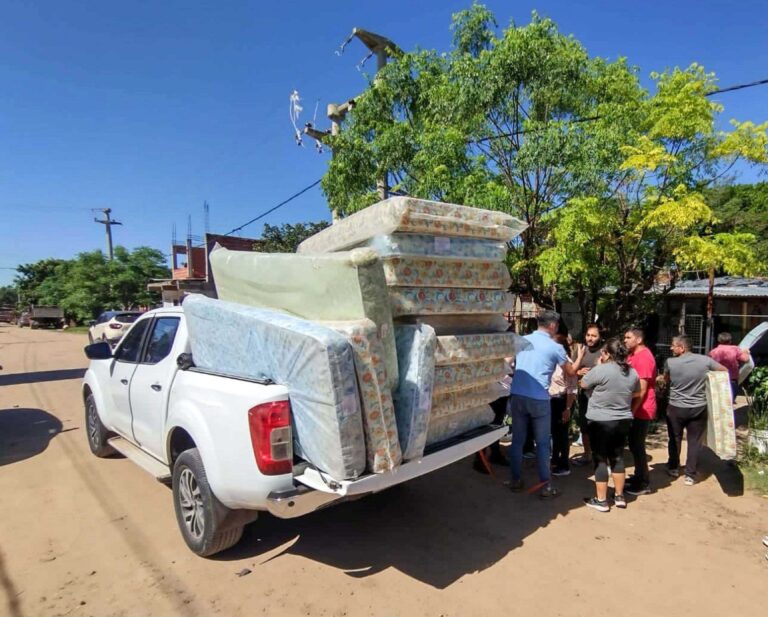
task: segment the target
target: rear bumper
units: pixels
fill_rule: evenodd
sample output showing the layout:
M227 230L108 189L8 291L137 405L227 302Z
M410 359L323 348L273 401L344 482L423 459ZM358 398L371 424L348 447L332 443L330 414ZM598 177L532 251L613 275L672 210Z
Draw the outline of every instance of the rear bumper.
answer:
M314 469L307 469L302 474L295 477L296 486L290 490L270 493L267 500L267 508L270 513L279 518L292 518L299 517L340 501L378 492L444 467L473 454L493 443L507 433L507 427L487 427L471 433L471 436L457 443L450 443L419 459L407 462L387 473L367 475L356 480L334 481Z

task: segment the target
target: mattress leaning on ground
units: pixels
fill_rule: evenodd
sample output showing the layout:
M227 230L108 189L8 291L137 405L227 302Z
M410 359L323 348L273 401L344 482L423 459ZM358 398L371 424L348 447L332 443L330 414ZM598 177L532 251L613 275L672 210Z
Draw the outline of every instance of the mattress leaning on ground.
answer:
M706 445L716 453L722 460L731 460L736 458L737 454L734 413L732 401L732 391L728 373L724 371L711 371L707 373L706 389L708 413Z
M338 221L329 227L302 242L298 249L299 253L322 253L344 250L358 245L378 235L384 235L400 232L509 241L521 233L527 227L523 222L505 213L406 197L394 197L378 203Z
M376 325L383 345L390 389L396 387L398 371L391 310L382 266L377 254L369 249L360 249L347 252L322 255L269 254L216 248L210 255L210 261L216 283L217 293L220 299L243 304L278 310L313 321L350 321L370 318Z
M291 405L295 448L297 454L335 479L353 479L365 472L366 454L359 395L356 381L353 350L346 338L330 328L275 311L210 299L200 295L190 295L183 302L194 361L197 366L221 373L250 378L266 378L288 387Z

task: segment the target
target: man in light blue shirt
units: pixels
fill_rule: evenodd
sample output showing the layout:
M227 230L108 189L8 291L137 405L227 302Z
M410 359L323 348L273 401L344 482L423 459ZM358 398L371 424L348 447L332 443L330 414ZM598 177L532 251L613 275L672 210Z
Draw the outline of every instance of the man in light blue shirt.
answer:
M509 412L512 418L512 439L510 463L511 473L511 490L518 491L523 489L522 473L523 446L526 440L529 418L532 424L536 449L538 473L540 481L543 486L540 496L544 498L556 497L560 493L550 485L551 411L549 389L552 376L557 366L561 366L566 376L576 376L586 349L581 345L576 361L571 362L562 346L553 340L560 321L560 316L557 312L545 310L537 318L538 330L524 337L532 346L516 355L515 370L510 391Z

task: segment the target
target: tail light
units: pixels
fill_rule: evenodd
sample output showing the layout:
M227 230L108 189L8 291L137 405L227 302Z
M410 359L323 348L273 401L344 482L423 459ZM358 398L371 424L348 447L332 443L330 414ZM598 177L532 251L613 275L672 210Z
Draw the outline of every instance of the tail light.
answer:
M110 323L109 326L112 329L118 330L123 328L122 324L118 323Z
M258 468L265 475L277 475L290 473L292 469L293 454L292 447L292 432L290 424L290 406L288 401L276 401L255 406L248 411L248 418L252 445Z

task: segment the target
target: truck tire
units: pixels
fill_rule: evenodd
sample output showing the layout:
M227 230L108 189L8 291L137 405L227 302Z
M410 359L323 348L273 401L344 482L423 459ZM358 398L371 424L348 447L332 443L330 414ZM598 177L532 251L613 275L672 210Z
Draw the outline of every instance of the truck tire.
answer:
M37 321L30 321L30 329L37 329L41 326L40 325Z
M115 450L108 444L107 440L110 434L100 419L93 394L89 394L86 398L85 403L85 418L88 443L91 451L96 457L105 458L115 454Z
M210 488L200 453L196 447L183 452L176 460L173 469L172 483L174 506L178 526L187 545L195 554L205 557L213 555L235 545L242 538L244 525L235 517L229 517L233 512L220 503ZM233 522L227 525L227 519Z

